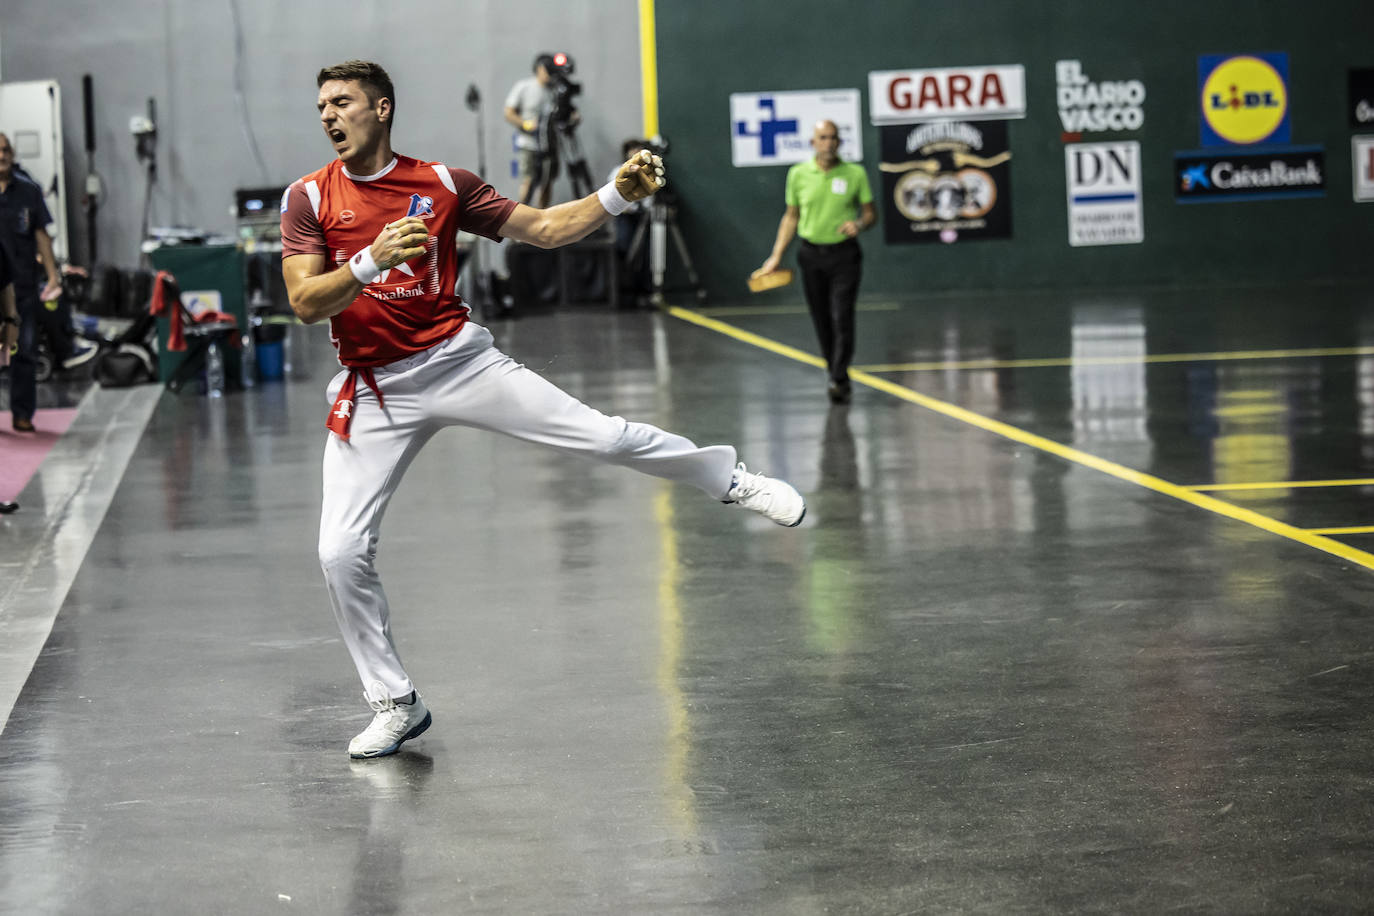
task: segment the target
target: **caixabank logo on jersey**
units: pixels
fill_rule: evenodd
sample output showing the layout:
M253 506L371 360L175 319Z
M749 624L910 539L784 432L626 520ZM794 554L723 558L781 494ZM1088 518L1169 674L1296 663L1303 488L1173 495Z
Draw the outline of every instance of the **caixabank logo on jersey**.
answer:
M1175 199L1181 203L1312 197L1324 196L1326 177L1323 147L1307 146L1248 151L1196 151L1175 153Z
M1289 69L1287 53L1255 53L1230 55L1204 55L1199 58L1200 143L1204 147L1227 146L1246 146L1264 143L1285 144L1291 139L1288 87Z
M880 128L882 186L884 194L884 232L887 243L952 242L967 239L1006 238L1011 236L1010 153L1006 121L938 121L915 125L885 125Z

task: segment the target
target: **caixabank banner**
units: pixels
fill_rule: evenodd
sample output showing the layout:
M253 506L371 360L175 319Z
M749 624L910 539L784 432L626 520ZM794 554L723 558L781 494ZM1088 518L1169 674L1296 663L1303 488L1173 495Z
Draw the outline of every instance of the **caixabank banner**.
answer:
M1227 151L1206 150L1175 153L1175 198L1181 203L1288 198L1320 197L1325 195L1326 174L1323 147L1306 146L1247 151L1239 149Z
M885 240L888 244L1000 238L1011 237L1010 159L1007 125L1005 121L938 121L912 125L885 125L880 128L881 164Z
M1289 66L1287 53L1225 54L1201 55L1198 67L1200 114L1200 142L1203 147L1253 145L1262 143L1285 144L1291 140L1291 122L1288 97Z

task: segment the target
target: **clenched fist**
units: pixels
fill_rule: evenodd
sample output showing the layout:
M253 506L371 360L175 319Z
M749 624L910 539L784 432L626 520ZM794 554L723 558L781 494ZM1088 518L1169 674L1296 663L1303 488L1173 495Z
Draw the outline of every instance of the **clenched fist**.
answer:
M645 150L641 150L631 156L617 173L614 184L617 191L625 200L633 203L650 196L666 185L666 172L662 158Z
M423 253L428 236L428 231L424 221L416 217L406 217L385 226L371 245L370 251L379 271L384 271L414 258Z

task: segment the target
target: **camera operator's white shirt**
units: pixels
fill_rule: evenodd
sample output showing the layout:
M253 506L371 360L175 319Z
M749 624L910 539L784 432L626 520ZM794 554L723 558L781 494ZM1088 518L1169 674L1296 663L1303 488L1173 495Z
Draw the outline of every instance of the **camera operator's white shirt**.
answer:
M522 121L534 120L541 128L553 110L554 96L552 88L541 85L536 77L530 76L517 82L512 88L505 101L505 107L515 109ZM516 142L518 148L529 150L542 150L540 138L543 134L543 130L538 130L533 134L517 131Z

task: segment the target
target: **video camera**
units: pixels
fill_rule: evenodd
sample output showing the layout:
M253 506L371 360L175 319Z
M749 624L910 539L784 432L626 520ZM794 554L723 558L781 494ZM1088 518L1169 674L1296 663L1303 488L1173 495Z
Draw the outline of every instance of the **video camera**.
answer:
M662 157L667 157L670 149L670 144L668 139L660 133L644 141L643 148L647 149L653 154Z
M670 141L661 133L642 141L641 148L646 149L652 154L666 159L670 150ZM651 200L650 206L663 206L672 207L676 206L678 200L675 187L670 184L655 194Z
M549 75L554 97L554 105L551 117L555 124L562 126L568 125L576 109L573 100L582 90L582 86L570 78L575 70L575 63L569 55L559 51L545 61L545 68Z

